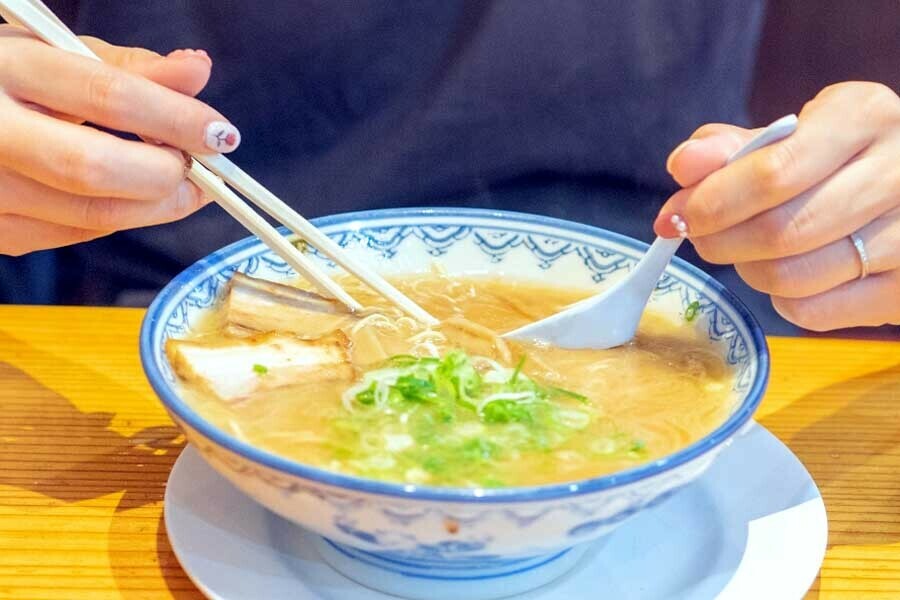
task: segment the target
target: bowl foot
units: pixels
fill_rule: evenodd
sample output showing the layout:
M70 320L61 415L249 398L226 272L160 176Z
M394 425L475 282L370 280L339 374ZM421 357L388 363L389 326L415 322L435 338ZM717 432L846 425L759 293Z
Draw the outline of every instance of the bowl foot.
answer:
M373 589L404 598L419 600L488 600L506 597L528 591L546 584L563 575L573 567L591 545L582 544L549 554L524 558L504 560L428 561L403 559L360 550L315 535L316 548L325 561L340 573L355 581Z

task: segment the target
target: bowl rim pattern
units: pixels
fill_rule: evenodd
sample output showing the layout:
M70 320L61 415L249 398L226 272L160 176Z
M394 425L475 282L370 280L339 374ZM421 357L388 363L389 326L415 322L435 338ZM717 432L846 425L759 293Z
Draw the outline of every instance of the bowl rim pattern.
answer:
M189 282L205 274L209 276L234 255L257 245L264 247L254 235L228 245L197 261L180 273L162 289L146 311L140 331L139 348L142 365L149 383L166 408L190 427L217 445L245 459L273 470L323 485L398 499L436 501L459 503L511 503L543 501L594 493L638 482L691 462L730 439L750 420L760 403L768 383L770 367L768 347L762 328L741 300L716 280L697 267L678 257L674 257L671 265L695 278L730 307L746 328L755 348L749 359L757 362L756 376L738 407L723 424L701 439L676 452L634 468L597 477L570 482L531 486L481 489L442 487L387 482L333 472L274 454L238 440L204 419L185 402L168 383L156 361L160 353L155 341L163 338L157 333L167 325L160 312L173 298L190 292ZM316 226L324 228L348 224L363 225L368 221L417 217L479 218L555 228L589 237L605 239L643 253L649 246L645 243L602 228L561 219L526 213L473 208L404 207L348 212L312 219Z

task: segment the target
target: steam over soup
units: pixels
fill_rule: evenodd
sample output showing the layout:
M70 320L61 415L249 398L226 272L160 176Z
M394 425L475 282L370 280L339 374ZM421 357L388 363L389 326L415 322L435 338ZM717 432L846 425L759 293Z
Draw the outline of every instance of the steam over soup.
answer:
M591 292L490 279L463 279L432 275L399 279L393 283L442 321L429 329L393 310L354 279L341 284L371 310L354 316L335 303L299 289L236 274L226 299L190 340L169 340L166 353L183 382L184 396L203 417L253 446L308 464L343 473L402 483L479 487L535 485L588 478L625 469L667 455L704 436L726 419L733 405L733 372L707 340L683 317L673 320L649 310L634 341L623 347L607 350L564 350L553 346L505 341L496 335L553 313Z

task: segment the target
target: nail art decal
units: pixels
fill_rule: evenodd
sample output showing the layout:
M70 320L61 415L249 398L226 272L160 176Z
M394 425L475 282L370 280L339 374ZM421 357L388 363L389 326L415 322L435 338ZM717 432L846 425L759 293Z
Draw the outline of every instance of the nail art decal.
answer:
M688 229L687 224L681 216L675 214L670 217L670 222L678 233L681 238L686 238Z
M240 143L241 139L239 131L232 125L228 123L220 121L216 121L209 124L206 130L206 146L214 151L222 153L230 152L237 148Z

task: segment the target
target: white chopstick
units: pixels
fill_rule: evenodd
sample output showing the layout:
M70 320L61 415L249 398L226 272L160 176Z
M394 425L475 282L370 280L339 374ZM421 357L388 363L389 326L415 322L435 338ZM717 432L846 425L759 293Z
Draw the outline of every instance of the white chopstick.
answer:
M216 200L218 204L315 286L320 293L338 300L355 312L363 307L322 270L319 266L300 251L225 185L225 181L232 185L252 202L347 271L361 280L407 314L428 325L438 323L436 319L376 273L356 260L303 217L221 154L193 155L195 159L189 173L189 178L205 193ZM24 27L52 46L90 58L100 60L41 0L0 0L0 13L7 21Z
M282 223L290 230L315 247L348 272L358 278L409 315L426 324L436 324L437 320L409 298L404 295L387 281L373 272L344 250L320 230L223 155L222 154L195 156L197 160L253 201L255 205Z

